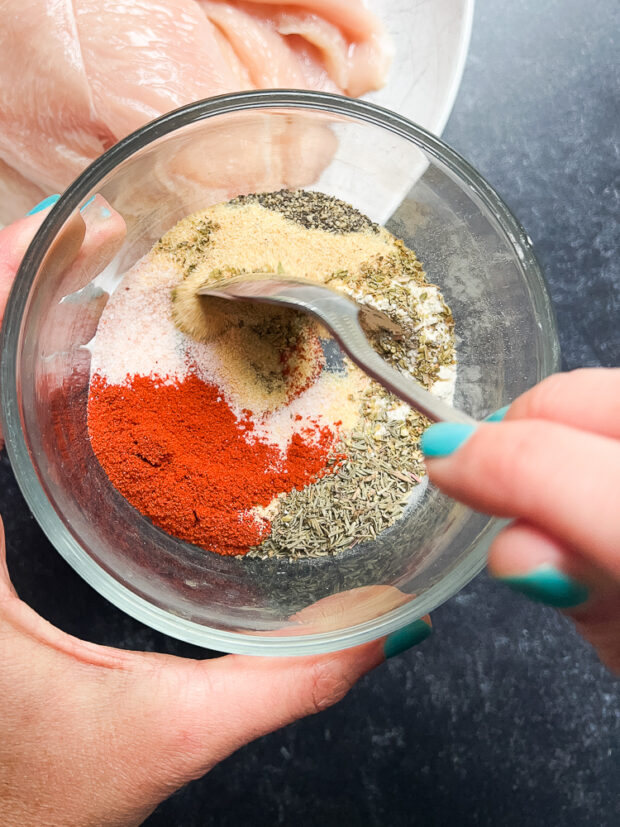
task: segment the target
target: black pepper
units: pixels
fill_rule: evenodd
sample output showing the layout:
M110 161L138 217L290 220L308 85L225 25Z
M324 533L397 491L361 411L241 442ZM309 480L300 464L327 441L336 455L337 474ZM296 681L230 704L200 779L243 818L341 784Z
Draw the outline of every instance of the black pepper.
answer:
M264 208L277 212L287 219L295 222L307 229L317 229L336 234L342 234L354 232L368 232L379 233L380 227L352 206L341 200L320 192L300 190L294 191L285 189L275 192L250 194L241 196L229 202L230 206L249 204L258 204Z

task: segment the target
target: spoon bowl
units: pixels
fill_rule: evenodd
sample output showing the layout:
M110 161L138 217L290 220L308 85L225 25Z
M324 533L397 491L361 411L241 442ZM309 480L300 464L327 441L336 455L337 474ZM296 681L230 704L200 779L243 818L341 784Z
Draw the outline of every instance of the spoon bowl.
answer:
M391 367L372 347L364 332L360 317L365 308L338 292L324 285L307 280L266 273L253 273L249 275L224 280L198 288L197 295L224 299L233 302L256 302L293 308L318 318L328 329L354 363L388 390L432 420L473 425L477 422L468 415L440 400L409 376ZM398 335L397 327L385 314L373 310L366 323Z

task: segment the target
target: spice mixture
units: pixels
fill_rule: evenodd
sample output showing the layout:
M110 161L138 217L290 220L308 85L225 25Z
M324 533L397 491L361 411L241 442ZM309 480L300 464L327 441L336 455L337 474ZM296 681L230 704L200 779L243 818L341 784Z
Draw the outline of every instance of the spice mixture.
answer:
M92 447L108 477L129 502L156 525L179 538L220 554L297 557L330 555L376 536L402 517L425 473L418 441L428 421L380 387L346 358L317 321L295 312L248 304L207 304L195 295L201 285L245 272L279 272L323 282L367 306L383 311L404 330L398 341L386 332L371 334L372 345L393 365L413 376L432 392L450 401L456 373L452 317L436 286L429 283L413 251L346 203L321 193L284 191L243 196L180 220L126 275L104 309L93 346L87 423Z

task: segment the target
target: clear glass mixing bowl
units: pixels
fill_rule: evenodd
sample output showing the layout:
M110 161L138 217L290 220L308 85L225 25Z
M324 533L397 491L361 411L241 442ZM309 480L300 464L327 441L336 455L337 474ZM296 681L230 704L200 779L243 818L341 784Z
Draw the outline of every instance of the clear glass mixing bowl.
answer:
M192 104L147 125L105 153L72 184L48 216L26 254L10 298L3 329L1 378L4 433L12 466L31 510L59 552L94 588L128 614L172 636L213 649L241 653L289 655L330 651L352 646L389 633L427 613L461 589L483 567L487 546L500 523L463 507L428 485L419 507L372 543L363 543L336 557L292 561L226 558L183 543L157 529L130 506L111 485L90 449L85 426L90 340L110 289L160 235L186 214L241 193L304 186L337 195L385 225L417 252L431 281L438 284L454 314L458 336L458 375L455 404L480 418L502 406L558 367L558 344L548 296L526 235L496 194L466 162L436 138L401 117L366 103L318 93L276 91L235 94ZM126 220L127 233L117 246L68 267L80 242L78 208L97 192Z

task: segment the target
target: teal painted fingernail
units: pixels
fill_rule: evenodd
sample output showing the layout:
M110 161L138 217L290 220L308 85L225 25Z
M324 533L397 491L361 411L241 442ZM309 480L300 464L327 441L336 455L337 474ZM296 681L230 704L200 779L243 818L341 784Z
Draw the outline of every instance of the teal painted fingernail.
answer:
M488 416L485 420L487 422L499 422L503 420L505 416L509 409L510 405L506 405Z
M444 457L450 455L460 447L471 435L475 429L473 425L450 423L438 423L433 425L423 433L420 445L422 450L427 457Z
M384 645L384 651L386 659L393 657L420 643L430 636L432 629L430 625L425 621L421 619L387 636Z
M578 606L586 602L588 598L588 589L583 585L568 575L549 564L540 566L525 574L516 576L497 578L512 589L527 596L533 600L557 608L570 608Z
M55 204L59 200L60 196L59 194L54 194L44 199L40 202L27 213L27 216L31 216Z
M94 194L91 198L80 207L80 212L84 211L94 200L96 196Z

